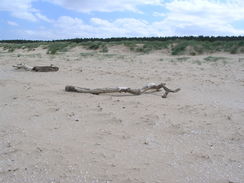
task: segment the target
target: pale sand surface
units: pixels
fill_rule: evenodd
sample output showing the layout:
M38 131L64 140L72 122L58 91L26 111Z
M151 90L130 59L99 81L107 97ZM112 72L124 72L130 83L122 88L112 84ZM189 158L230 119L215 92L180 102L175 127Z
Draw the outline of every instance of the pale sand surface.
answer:
M210 55L195 56L181 59L183 56L174 57L158 52L142 55L131 52L121 47L114 47L107 53L91 53L81 48L75 48L68 52L55 55L47 55L46 50L38 49L30 52L21 50L10 53L0 49L0 182L9 183L126 183L237 183L244 182L244 55L229 55L221 53L212 56L225 58L216 62L207 62L203 59ZM169 88L182 88L180 92L170 95L165 99L161 98L161 92L135 96L123 94L116 94L96 95L64 92L65 85L72 85L91 88L126 86L134 88L139 88L150 82L166 82ZM14 70L13 65L22 62L33 66L54 64L60 68L59 72L45 73L39 73Z

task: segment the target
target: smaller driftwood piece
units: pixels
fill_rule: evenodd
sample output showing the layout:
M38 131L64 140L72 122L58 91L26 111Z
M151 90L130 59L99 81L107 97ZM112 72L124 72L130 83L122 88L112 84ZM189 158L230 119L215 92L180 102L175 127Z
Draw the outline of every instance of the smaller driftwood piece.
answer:
M30 66L26 64L22 63L18 64L12 66L15 67L17 69L23 69L27 71L43 72L54 72L59 70L59 68L55 66L52 65L52 64L49 66Z
M65 91L69 92L88 93L97 95L105 93L118 93L116 92L123 93L129 93L135 95L140 95L145 93L149 91L160 91L161 88L163 88L165 92L163 93L162 98L166 98L169 93L174 93L180 91L180 88L178 88L174 90L167 88L165 83L161 83L157 85L158 84L152 83L150 83L140 89L132 89L128 87L124 87L108 88L98 88L94 89L84 88L73 86L67 86L65 87Z

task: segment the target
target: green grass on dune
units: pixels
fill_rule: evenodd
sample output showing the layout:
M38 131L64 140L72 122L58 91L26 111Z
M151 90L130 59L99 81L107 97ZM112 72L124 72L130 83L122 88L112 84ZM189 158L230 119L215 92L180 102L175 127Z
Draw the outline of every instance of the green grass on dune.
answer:
M146 54L156 50L165 50L172 55L198 55L206 53L225 52L233 54L244 53L244 40L222 40L208 41L210 40L179 39L169 40L171 39L161 40L134 39L126 39L124 40L122 39L120 40L105 41L101 40L90 40L81 42L69 41L51 41L47 42L43 41L29 42L23 42L19 43L17 42L9 43L1 42L0 47L9 52L13 52L17 49L23 49L29 51L34 50L41 46L47 49L47 54L56 54L59 52L65 52L72 48L77 46L81 46L88 50L99 51L97 52L105 53L109 52L109 47L116 45L122 45L129 48L129 50L139 53Z
M0 43L0 47L4 48L2 49L9 51L7 52L12 52L16 50L17 49L27 49L29 51L33 50L43 44L44 43L27 43L23 44L13 43L2 43L1 45Z

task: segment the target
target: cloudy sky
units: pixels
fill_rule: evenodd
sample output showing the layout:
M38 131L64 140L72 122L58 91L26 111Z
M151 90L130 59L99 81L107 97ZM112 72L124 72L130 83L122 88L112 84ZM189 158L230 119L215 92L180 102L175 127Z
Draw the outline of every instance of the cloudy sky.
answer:
M244 0L0 0L0 39L32 39L44 40L73 38L96 37L100 38L111 37L131 37L164 36L186 36L191 35L195 36L199 35L216 36L235 35L233 36L244 35Z

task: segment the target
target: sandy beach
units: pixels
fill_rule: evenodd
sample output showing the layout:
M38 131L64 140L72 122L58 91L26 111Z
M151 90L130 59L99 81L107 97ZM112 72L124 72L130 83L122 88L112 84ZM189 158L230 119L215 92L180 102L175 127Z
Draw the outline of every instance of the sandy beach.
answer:
M47 54L45 49L39 48L32 51L20 50L8 52L0 47L0 182L8 183L136 183L244 183L244 55L219 53L211 55L187 56L171 56L160 51L154 51L148 54L141 54L133 52L123 46L112 46L107 53L89 51L81 47L76 47L66 52L53 55ZM140 88L150 82L158 83L165 82L170 89L181 88L180 92L171 94L165 99L161 98L162 91L135 96L128 94L117 93L97 95L65 92L64 87L68 85L91 88L96 88L126 86L133 88ZM59 71L45 73L16 70L11 66L19 63L23 63L34 66L52 64L59 67Z

